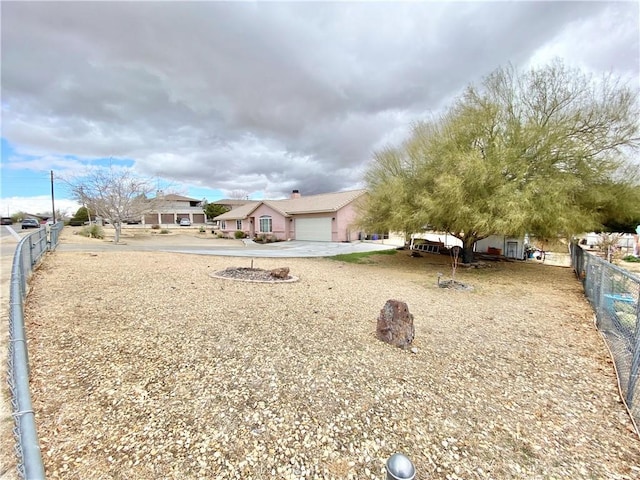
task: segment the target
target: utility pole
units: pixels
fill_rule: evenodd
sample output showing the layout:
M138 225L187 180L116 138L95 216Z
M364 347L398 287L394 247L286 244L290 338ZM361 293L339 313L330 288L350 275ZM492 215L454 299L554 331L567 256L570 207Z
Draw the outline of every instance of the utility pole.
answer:
M51 196L52 206L53 222L55 225L56 221L55 203L54 198L54 177L53 170L50 171L51 187Z

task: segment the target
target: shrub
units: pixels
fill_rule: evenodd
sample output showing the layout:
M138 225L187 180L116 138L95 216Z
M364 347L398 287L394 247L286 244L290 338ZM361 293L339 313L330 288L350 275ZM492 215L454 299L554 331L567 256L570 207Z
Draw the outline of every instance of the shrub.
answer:
M168 234L169 232L169 230L167 229L162 229L161 231L160 229L160 234Z
M236 239L240 239L245 238L245 233L243 231L237 230L239 231L235 231L234 236Z
M84 227L80 230L79 234L86 237L92 238L103 239L104 237L104 233L103 229L99 225L93 224L93 225Z
M156 224L152 225L151 229L155 230L159 230L160 229L160 225L159 224Z
M199 233L205 233L206 230L204 226L200 226L199 229Z
M640 263L640 257L636 257L632 255L626 255L622 260L627 262L636 263Z

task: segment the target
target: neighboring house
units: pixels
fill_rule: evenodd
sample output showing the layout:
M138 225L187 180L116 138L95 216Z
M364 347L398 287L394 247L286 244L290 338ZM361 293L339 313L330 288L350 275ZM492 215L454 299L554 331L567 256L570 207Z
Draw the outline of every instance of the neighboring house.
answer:
M360 190L305 196L301 195L298 190L294 190L289 199L277 200L250 201L214 218L220 224L220 232L228 236L234 236L236 231L241 231L250 238L263 236L279 240L296 240L338 242L345 242L360 239L361 231L354 225L357 216L356 203L366 194L366 190Z
M142 223L148 225L161 224L178 224L181 218L188 218L192 224L204 224L206 219L202 205L204 201L174 194L158 194L154 201L154 209L150 212L144 215Z
M228 210L232 210L250 203L254 203L255 202L247 199L223 199L209 203L222 206ZM213 222L213 229L219 229L219 221L214 219Z
M612 231L611 235L618 235L617 245L618 249L626 254L626 255L637 254L638 235L636 235L629 233L613 233ZM591 232L586 234L582 235L582 242L580 243L586 244L589 249L598 249L602 239L600 233Z

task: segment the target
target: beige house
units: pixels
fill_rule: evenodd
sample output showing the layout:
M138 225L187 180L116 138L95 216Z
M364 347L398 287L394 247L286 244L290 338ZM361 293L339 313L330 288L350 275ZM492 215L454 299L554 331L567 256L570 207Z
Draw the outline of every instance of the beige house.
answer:
M219 222L219 231L232 238L239 231L249 238L262 237L278 240L300 240L311 241L344 242L360 239L362 233L355 225L357 213L356 204L366 194L366 190L357 190L306 196L302 196L298 190L294 190L289 199L275 200L252 201L236 207L213 220Z
M142 223L147 225L178 224L182 218L188 218L192 224L204 224L206 220L203 208L203 200L195 199L174 194L170 194L164 195L160 194L156 197L153 211L144 215Z

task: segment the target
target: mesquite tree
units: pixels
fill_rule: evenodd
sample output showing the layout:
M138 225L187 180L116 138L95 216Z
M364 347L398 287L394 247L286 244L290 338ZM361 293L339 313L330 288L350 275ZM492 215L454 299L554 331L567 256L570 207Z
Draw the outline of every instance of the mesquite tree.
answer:
M490 235L520 235L527 233L544 238L565 236L600 227L611 217L627 217L640 209L636 202L620 202L619 191L638 192L640 187L636 166L629 168L631 156L639 147L638 106L637 93L610 76L598 80L556 62L549 66L522 73L512 67L500 68L485 79L480 87L470 86L444 114L434 120L414 125L411 137L401 145L377 152L365 176L369 192L368 202L361 217L361 224L371 231L385 229L415 233L428 225L435 230L446 231L463 242L463 263L472 262L474 243Z

